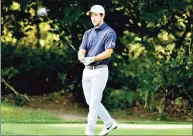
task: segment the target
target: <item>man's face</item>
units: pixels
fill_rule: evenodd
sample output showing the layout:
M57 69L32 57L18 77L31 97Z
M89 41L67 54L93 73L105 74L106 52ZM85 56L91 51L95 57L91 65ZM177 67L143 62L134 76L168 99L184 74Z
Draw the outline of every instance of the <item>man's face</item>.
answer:
M91 13L90 18L91 16L91 20L94 26L98 26L102 24L103 23L104 15L100 16L102 15L98 13Z

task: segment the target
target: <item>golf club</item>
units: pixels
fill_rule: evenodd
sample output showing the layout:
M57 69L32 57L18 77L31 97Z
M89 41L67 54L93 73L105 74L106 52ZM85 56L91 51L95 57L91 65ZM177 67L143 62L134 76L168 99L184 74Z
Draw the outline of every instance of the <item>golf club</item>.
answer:
M50 25L52 25L53 28L60 34L62 33L59 31L60 30L56 28L51 21L48 16L48 14L46 8L40 8L39 10L38 8L37 15L40 17L48 18L47 19ZM72 44L70 44L70 42L62 35L61 35L64 40L69 44L67 45L70 45L74 51L78 52Z

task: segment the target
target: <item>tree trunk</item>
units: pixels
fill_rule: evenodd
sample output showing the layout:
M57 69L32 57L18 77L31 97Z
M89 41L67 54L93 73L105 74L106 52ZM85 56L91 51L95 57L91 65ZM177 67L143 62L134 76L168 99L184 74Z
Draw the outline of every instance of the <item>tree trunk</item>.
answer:
M10 85L5 79L1 78L3 83L5 83L5 84L16 96L20 96L27 100L27 101L31 101L30 100L26 95L23 95L16 91L13 86Z
M145 103L144 107L146 110L149 106L149 92L147 90L145 93Z

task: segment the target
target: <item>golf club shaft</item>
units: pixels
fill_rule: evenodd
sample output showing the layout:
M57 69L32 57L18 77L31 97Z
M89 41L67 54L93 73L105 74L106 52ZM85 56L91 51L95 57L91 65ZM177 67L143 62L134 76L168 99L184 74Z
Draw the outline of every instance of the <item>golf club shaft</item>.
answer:
M68 44L69 45L71 46L74 51L78 52L72 44L70 44L68 40L62 35L61 35L63 39L64 37L64 39ZM49 22L60 35L61 33L51 22L48 16L47 18Z

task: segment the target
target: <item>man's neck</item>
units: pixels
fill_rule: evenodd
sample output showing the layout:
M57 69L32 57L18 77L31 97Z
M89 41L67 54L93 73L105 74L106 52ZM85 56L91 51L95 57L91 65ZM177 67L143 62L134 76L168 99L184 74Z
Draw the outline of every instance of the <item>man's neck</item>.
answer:
M97 26L94 27L99 28L104 22L104 21L102 22Z

